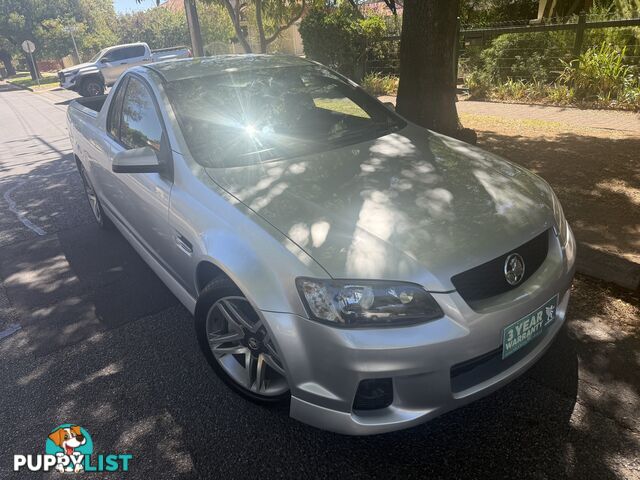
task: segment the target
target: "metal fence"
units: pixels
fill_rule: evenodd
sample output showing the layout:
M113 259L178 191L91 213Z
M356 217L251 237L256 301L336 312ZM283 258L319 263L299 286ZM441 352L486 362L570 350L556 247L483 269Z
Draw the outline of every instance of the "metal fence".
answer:
M481 26L461 26L456 33L458 37L456 56L458 68L455 74L462 78L469 70L480 67L488 56L493 63L493 68L503 72L502 76L517 79L532 80L535 75L535 68L530 65L536 61L542 62L545 70L554 74L562 70L564 63L576 59L581 53L592 47L597 48L604 42L611 44L620 49L625 48L624 63L640 67L640 18L616 18L584 14L577 16L549 20L544 23L532 24L528 21L506 23ZM365 69L366 73L399 74L399 35L392 35L368 47ZM508 33L509 41L496 42L495 40ZM490 48L494 51L489 55L482 53Z

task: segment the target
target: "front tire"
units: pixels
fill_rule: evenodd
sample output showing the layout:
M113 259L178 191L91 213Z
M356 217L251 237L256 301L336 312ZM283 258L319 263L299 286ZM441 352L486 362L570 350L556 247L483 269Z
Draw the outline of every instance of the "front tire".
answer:
M200 346L209 364L221 380L239 394L253 402L261 404L284 404L290 397L285 370L268 331L260 318L241 291L228 278L219 278L211 282L202 290L196 306L195 319L196 332Z

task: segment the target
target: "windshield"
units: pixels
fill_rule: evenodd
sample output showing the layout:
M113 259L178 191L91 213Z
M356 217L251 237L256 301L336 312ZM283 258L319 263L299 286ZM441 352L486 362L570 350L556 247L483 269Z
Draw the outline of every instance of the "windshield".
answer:
M93 63L97 62L100 57L105 53L107 49L105 48L100 51L93 57L89 60L89 63Z
M272 68L222 74L174 81L169 83L167 91L192 154L197 162L208 167L227 167L253 164L279 159L295 157L357 143L379 137L404 126L402 120L359 88L349 84L327 70L316 66Z

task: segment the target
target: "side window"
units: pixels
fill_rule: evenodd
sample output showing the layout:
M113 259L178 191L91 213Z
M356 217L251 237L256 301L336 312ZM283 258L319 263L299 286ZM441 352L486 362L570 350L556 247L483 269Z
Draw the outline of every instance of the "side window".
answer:
M143 46L133 46L131 47L127 47L117 50L117 54L114 60L124 60L144 56L145 50Z
M122 104L124 95L128 81L128 77L125 77L120 83L114 99L110 107L107 120L107 131L115 138L119 138L120 130L120 124L122 108Z
M159 152L162 133L162 127L151 94L142 82L134 77L131 77L128 82L125 95L122 106L122 116L120 128L120 139L122 143L127 149L131 149L149 146Z
M119 52L123 49L116 49L110 51L102 57L102 60L106 62L112 62L118 60L117 56L118 58Z
M116 51L114 58L115 61L119 61L124 60L131 57L131 47L125 47L127 48L123 48Z
M139 45L141 46L138 46L130 47L127 57L132 58L141 57L145 55L145 50L144 46Z
M108 53L106 57L108 57L108 61L119 61L127 59L136 56L140 56L135 54L140 47L123 47L125 48L116 49ZM143 51L144 51L144 47L141 47Z

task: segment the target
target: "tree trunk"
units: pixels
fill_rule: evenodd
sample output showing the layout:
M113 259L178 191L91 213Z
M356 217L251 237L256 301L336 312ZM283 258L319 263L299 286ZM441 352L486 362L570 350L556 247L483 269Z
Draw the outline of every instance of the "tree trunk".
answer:
M3 63L8 77L16 75L16 71L13 65L12 66L12 61L10 53L4 50L0 50L0 61Z
M259 45L260 53L264 54L267 53L267 43L264 28L262 13L262 0L255 0L256 18L259 40Z
M246 37L244 36L240 22L240 5L239 0L235 2L237 9L232 5L230 0L222 0L223 4L227 10L234 27L238 40L241 44L246 53L252 53L252 49Z
M456 82L454 71L454 55L459 0L406 0L404 4L403 21L400 49L400 78L397 101L397 111L406 118L422 126L441 133L475 143L475 133L467 129L463 129L458 118L456 106Z
M200 57L204 56L203 44L200 25L198 17L197 7L195 1L196 0L184 0L184 6L193 52L193 57Z

